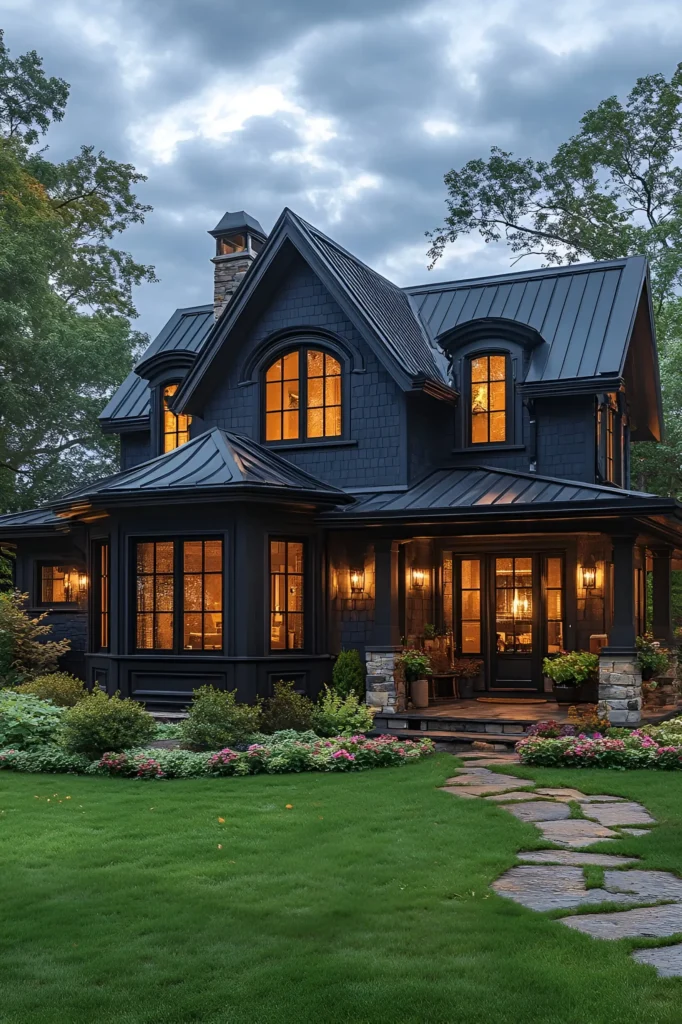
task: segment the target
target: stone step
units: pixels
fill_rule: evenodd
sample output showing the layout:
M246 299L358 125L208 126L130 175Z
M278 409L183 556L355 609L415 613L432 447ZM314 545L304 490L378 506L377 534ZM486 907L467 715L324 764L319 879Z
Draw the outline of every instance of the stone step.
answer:
M392 729L379 726L375 720L372 735L385 734L397 735L411 739L419 739L428 738L445 748L450 747L454 753L469 748L475 743L484 743L494 750L513 751L515 744L521 737L517 735L508 735L503 734L495 735L487 733L439 731L435 730L425 731L406 728Z
M428 735L435 732L440 734L449 732L486 734L494 737L511 735L517 740L523 736L536 719L521 721L484 718L436 718L424 717L411 713L387 715L378 714L374 721L375 728L385 731L401 731L407 729L424 732Z

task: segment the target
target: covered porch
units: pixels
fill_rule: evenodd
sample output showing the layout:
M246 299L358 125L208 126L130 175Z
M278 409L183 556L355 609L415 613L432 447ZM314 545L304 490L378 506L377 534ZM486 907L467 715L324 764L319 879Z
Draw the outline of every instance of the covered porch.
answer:
M344 523L357 528L330 534L331 621L337 645L364 647L367 670L367 701L376 707L380 722L397 715L393 728L404 718L423 730L468 732L467 720L490 725L490 732L518 737L532 722L552 717L561 721L567 712L542 669L545 658L566 650L590 651L599 655L599 678L577 690L570 702L601 703L612 724L637 725L643 719L642 682L637 662L635 640L648 629L666 646L674 643L671 603L672 571L682 547L678 504L672 500L592 485L534 479L529 475L487 470L487 486L475 501L444 503L443 484L432 508L423 500L410 506L406 494L392 500L392 510L367 508L362 524L353 522L358 508L343 513ZM405 648L423 649L432 663L428 706L416 709L401 684L399 658ZM527 501L530 489L536 494L553 483L555 497L541 502ZM454 482L472 494L471 473ZM671 705L650 710L652 718L675 712ZM516 485L512 496L500 501L510 477Z

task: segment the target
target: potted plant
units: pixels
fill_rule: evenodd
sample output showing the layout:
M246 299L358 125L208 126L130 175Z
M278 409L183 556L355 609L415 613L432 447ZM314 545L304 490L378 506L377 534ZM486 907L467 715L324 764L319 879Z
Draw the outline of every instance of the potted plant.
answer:
M433 649L436 636L436 629L435 624L429 623L425 623L423 630L423 645L425 650L431 650Z
M483 663L480 659L462 657L454 659L453 671L457 678L458 682L458 691L461 699L472 699L473 695L473 681L480 673Z
M670 663L669 654L653 637L652 633L646 633L636 638L637 656L638 665L641 671L643 681L647 682L655 677L663 675L667 672Z
M412 648L405 651L399 659L399 663L404 673L406 681L410 688L410 695L413 705L417 708L428 708L428 681L426 677L431 671L430 660L426 654L418 650Z
M572 704L580 699L580 689L583 684L593 682L598 671L599 661L599 656L585 651L573 651L545 658L543 664L543 673L553 681L555 698L559 704Z

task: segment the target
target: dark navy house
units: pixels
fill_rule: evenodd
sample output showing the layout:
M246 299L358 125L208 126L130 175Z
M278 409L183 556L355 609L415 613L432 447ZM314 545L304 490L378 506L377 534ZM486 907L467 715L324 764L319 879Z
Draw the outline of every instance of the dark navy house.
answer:
M237 688L241 700L269 694L275 681L286 678L313 696L330 679L334 655L355 646L368 664L368 701L388 715L396 702L393 669L396 653L430 623L451 635L453 654L482 660L477 690L529 695L544 688L542 660L560 649L601 648L600 686L614 722L638 721L642 695L632 656L636 633L644 628L647 568L653 573L654 632L670 640L670 570L682 537L677 501L631 490L630 442L661 439L661 398L646 260L640 257L407 288L397 287L287 209L268 237L252 216L227 213L215 230L214 302L176 311L101 414L102 430L121 435L121 472L63 496L47 508L0 517L0 538L16 547L17 584L34 610L49 610L55 636L71 636L69 664L91 684L168 709L186 704L197 685Z

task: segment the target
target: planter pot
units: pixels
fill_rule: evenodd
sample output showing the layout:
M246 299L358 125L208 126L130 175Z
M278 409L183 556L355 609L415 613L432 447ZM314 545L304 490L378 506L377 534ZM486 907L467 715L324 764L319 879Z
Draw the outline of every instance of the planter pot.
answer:
M579 700L588 703L598 703L598 682L596 681L586 682L581 684L577 687L579 694Z
M560 685L554 684L554 696L558 704L574 704L580 700L580 685Z
M428 708L428 679L419 679L411 682L410 687L410 692L412 703L415 708Z
M461 699L465 699L469 700L473 698L474 686L474 679L471 677L459 677L457 683L457 688Z

